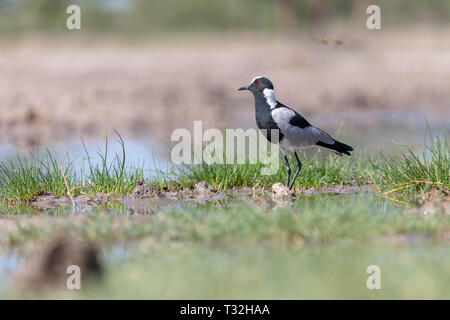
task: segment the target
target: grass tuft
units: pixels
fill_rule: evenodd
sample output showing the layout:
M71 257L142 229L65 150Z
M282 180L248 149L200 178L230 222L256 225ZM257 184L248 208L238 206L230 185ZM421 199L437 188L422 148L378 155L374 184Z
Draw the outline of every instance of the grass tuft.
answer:
M126 170L126 158L125 145L123 139L117 131L114 131L118 137L117 140L121 147L122 152L121 155L115 154L111 162L108 164L108 139L106 136L104 152L100 150L96 153L101 160L101 164L94 165L83 140L83 144L88 164L89 175L83 178L83 185L88 185L91 190L95 193L102 192L121 194L129 192L135 188L137 180L144 180L144 169L139 167L132 166Z
M331 153L325 155L319 148L312 153L301 151L298 153L302 165L302 169L294 186L301 187L311 187L318 188L333 184L361 184L366 182L369 176L367 171L369 167L367 158L363 152L355 152L352 157L339 157ZM214 164L186 165L175 173L178 180L186 187L193 187L197 181L204 181L219 189L223 189L240 186L264 186L278 182L285 183L287 177L284 160L280 158L278 172L273 175L261 175L261 169L267 166L261 163L253 164L247 163L238 165L220 164ZM294 172L296 168L296 162L293 157L289 159L292 168Z
M372 163L371 177L379 189L385 193L410 194L416 192L427 192L433 189L446 190L450 190L450 150L449 141L447 135L442 138L434 137L430 134L428 141L425 142L425 148L422 154L418 155L409 149L405 152L402 152L392 156L386 157L382 155L380 159Z
M36 196L46 193L52 193L58 196L67 196L67 188L64 178L64 174L72 195L76 196L82 194L95 194L99 192L104 192L110 194L123 194L131 192L135 187L138 180L144 180L144 168L131 165L127 167L125 152L125 146L122 137L116 132L123 152L119 155L115 154L111 162L108 161L108 139L106 139L104 151L99 150L96 155L101 159L100 164L94 164L83 141L88 167L88 174L76 172L77 163L69 158L68 154L59 160L46 148L44 154L31 154L27 157L18 155L16 159L0 163L0 194L2 198L11 201L28 202Z
M30 154L29 158L18 155L16 159L0 163L0 192L3 198L10 200L30 200L35 196L47 192L51 192L57 195L64 195L67 191L62 173L59 167L62 165L69 184L75 184L76 178L74 172L73 162L70 161L67 154L59 163L55 158L47 148L43 155L38 154L36 155Z

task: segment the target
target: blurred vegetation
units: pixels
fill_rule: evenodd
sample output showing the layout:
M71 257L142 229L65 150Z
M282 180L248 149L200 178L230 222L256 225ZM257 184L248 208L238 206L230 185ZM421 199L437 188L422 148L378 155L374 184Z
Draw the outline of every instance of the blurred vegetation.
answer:
M384 27L395 25L439 25L448 24L450 12L450 1L445 0L278 0L119 0L0 0L0 34L23 34L37 32L65 32L66 9L68 5L77 4L82 8L82 30L94 33L111 33L136 34L225 31L235 31L246 30L255 32L302 31L335 22L359 23L367 18L366 9L369 4L380 4L382 11L382 23Z

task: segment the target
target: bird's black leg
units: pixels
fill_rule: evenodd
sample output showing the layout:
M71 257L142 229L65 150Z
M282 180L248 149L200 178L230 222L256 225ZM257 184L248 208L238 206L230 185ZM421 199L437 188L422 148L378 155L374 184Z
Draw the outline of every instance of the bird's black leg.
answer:
M294 153L297 163L297 169L294 175L293 179L289 188L291 190L298 175L301 170L302 166L302 165L299 159L296 151L294 149Z
M291 172L291 168L286 154L284 154L284 158L286 162L286 166L287 178L286 187L289 187L289 184Z

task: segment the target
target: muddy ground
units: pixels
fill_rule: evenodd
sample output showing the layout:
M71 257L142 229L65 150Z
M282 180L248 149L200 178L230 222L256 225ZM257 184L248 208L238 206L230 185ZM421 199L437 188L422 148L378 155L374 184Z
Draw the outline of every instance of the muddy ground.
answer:
M74 204L79 207L98 207L111 202L120 202L128 206L133 213L138 213L139 209L145 207L149 208L170 205L174 205L176 201L194 202L200 204L204 204L208 202L220 200L230 200L238 198L246 198L253 199L255 203L259 203L259 199L272 199L276 204L279 200L294 199L298 196L331 195L355 195L363 193L373 193L373 186L369 185L361 186L344 185L342 186L330 186L316 190L312 188L298 188L292 191L279 183L273 185L265 188L257 187L253 188L249 187L236 187L229 189L220 191L203 181L199 181L194 189L186 188L184 189L179 186L175 186L161 190L157 187L153 185L140 182L130 196L109 196L103 193L99 193L94 196L80 195L73 198ZM47 193L35 197L27 204L36 209L43 211L53 209L60 206L66 207L74 205L69 197L60 197L51 193Z
M204 127L254 127L253 101L249 94L238 92L237 88L248 83L254 76L264 75L273 80L280 100L300 111L319 127L335 130L340 122L347 119L349 127L367 130L387 122L417 126L416 119L427 119L432 122L450 118L448 80L450 76L450 32L431 30L410 30L402 32L373 32L344 36L342 45L325 45L305 36L297 36L285 39L248 35L239 39L227 37L206 37L193 40L146 40L133 42L69 39L23 39L15 41L1 41L0 49L0 141L28 146L60 140L86 138L102 138L114 129L129 137L151 136L168 144L173 129L183 127L191 129L193 120L204 120ZM414 37L407 36L414 31Z
M163 219L166 209L175 208L181 209L186 204L201 205L210 205L220 207L245 203L248 207L250 202L265 213L281 207L291 207L296 200L304 201L300 197L323 196L357 196L363 194L382 197L382 194L374 192L373 186L368 185L362 186L335 186L317 190L309 189L297 189L291 192L281 184L275 184L265 189L241 187L220 191L216 190L205 182L199 182L195 189L175 190L161 190L145 183L138 185L132 194L127 197L108 197L101 193L94 197L86 196L79 196L74 199L76 207L72 208L71 199L64 197L59 197L49 194L36 197L29 205L41 212L54 209L58 207L67 207L67 213L62 216L49 216L41 214L28 216L19 215L5 216L0 216L0 234L7 235L18 231L25 226L34 226L57 225L69 218L75 224L82 223L91 217L91 213L82 212L85 207L98 207L100 215L115 214L114 210L107 209L107 204L119 203L125 206L127 215L117 215L114 220L114 227L118 233L125 228L136 225L153 218ZM424 195L420 201L403 209L403 215L450 215L450 191L443 191L433 190Z
M130 215L149 215L158 214L163 209L189 204L202 205L210 203L221 206L244 201L249 201L264 210L269 210L281 207L291 207L299 197L326 196L349 196L366 195L383 197L384 194L376 191L373 185L332 185L318 189L310 188L297 188L290 190L280 183L265 187L236 187L224 190L218 190L201 180L194 188L183 188L175 182L162 190L155 185L139 182L134 191L129 196L111 196L100 192L96 196L80 195L73 198L57 196L51 193L42 194L37 196L27 203L9 203L13 206L18 205L29 206L33 209L43 213L58 208L67 208L67 213L71 215L84 215L86 209L93 209L97 208L103 211L115 213L114 205L124 207ZM450 214L450 194L447 190L441 191L436 189L421 196L414 202L405 205L405 214L411 214L421 212L426 215L435 213Z

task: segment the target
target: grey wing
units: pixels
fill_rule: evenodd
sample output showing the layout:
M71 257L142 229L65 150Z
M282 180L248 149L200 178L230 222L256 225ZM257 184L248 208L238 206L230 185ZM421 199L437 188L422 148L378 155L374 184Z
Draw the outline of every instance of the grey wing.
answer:
M303 117L290 108L284 107L280 107L272 110L272 117L280 129L281 132L285 138L286 147L303 147L312 146L320 141L329 144L333 144L334 140L326 133L320 129L310 125Z
M318 142L322 142L328 144L334 144L335 142L335 141L332 137L322 130L318 128L314 127L310 127L312 128L311 130L312 134L316 140L315 144Z

